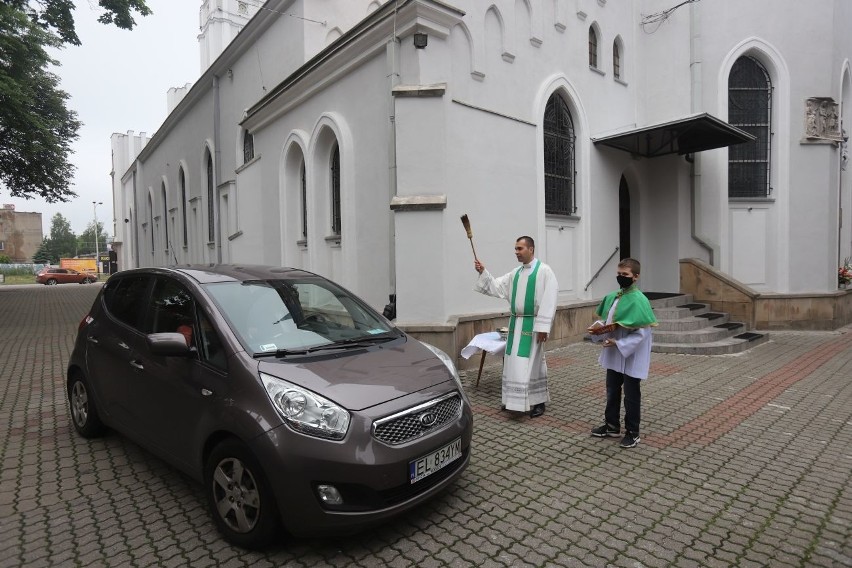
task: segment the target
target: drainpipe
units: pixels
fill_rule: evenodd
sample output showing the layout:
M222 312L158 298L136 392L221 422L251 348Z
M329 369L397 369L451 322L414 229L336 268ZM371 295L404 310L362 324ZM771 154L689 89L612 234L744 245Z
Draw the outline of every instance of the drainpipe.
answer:
M218 198L218 185L220 181L221 167L220 152L220 99L219 76L214 74L213 81L214 107L213 111L214 129L214 179L212 195L213 195L214 236L217 258L217 263L222 264L221 233Z
M389 120L388 126L389 194L389 205L397 194L397 167L395 98L392 90L400 83L399 66L399 53L400 43L394 28L394 35L386 44L388 91L387 89ZM388 235L389 251L389 302L382 313L389 319L394 319L396 315L396 292L395 231L395 213L391 212L389 220L389 231Z
M690 10L690 61L691 83L691 105L690 109L692 114L698 112L702 107L702 94L703 90L702 77L700 22L699 9L695 1L689 4ZM697 220L697 191L701 186L701 161L700 152L685 157L690 164L690 183L691 213L690 226L692 239L708 252L710 266L715 266L715 247L706 241L706 237L701 236L696 232Z

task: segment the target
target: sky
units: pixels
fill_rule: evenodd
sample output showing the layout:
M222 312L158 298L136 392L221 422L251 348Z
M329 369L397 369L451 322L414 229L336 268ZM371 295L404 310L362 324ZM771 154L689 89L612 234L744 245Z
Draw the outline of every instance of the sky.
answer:
M51 70L61 78L61 88L71 96L66 105L76 111L82 124L69 161L77 167L71 188L78 196L67 202L50 204L42 199L14 198L0 185L0 204L14 204L17 211L41 212L44 236L49 236L52 216L59 212L69 221L72 231L79 236L96 217L106 233L113 236L113 222L110 137L113 133L144 132L150 137L166 118L168 89L195 82L200 74L200 58L198 44L200 0L146 0L153 13L146 17L135 16L137 25L131 32L97 22L100 11L96 0L75 0L75 24L82 46L68 46L52 54L62 65ZM95 206L93 200L104 204Z

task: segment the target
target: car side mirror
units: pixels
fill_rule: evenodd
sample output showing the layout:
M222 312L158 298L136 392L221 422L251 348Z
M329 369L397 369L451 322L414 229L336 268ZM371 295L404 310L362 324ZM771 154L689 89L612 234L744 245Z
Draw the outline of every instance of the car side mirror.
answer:
M160 356L188 356L193 352L187 344L185 336L177 332L164 332L162 333L156 333L148 334L146 338L149 349L152 354Z

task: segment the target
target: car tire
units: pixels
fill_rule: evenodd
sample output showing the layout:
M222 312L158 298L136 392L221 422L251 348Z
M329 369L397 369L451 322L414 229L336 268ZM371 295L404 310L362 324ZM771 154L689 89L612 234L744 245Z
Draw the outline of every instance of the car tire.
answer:
M57 280L52 278L46 281L45 284L49 286L52 286L57 284Z
M96 438L102 436L107 429L99 417L98 410L87 381L81 372L77 372L68 380L68 396L72 423L79 434L85 438Z
M272 490L260 465L252 452L241 442L232 438L222 442L214 448L205 462L204 473L205 491L212 516L217 527L226 540L238 546L251 549L261 548L281 532L280 518Z

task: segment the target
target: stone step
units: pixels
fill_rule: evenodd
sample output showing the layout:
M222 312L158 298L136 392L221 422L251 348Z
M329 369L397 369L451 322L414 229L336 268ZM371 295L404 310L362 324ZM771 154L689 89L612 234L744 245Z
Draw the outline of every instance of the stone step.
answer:
M664 319L658 318L658 325L654 330L655 332L660 331L688 331L700 329L729 322L730 317L728 313L712 312L707 312L698 316L675 319Z
M705 304L691 302L670 307L656 308L652 308L657 319L670 320L682 319L703 314L710 311L709 306Z
M716 355L740 353L768 341L768 335L761 333L754 333L747 332L738 335L748 337L746 338L735 336L712 342L691 344L677 343L660 343L654 342L652 348L652 352L700 355Z
M659 325L653 328L653 352L714 355L719 354L739 353L768 340L768 335L748 332L744 324L730 321L730 314L712 311L708 304L696 302L691 294L645 292L650 302Z
M664 308L691 303L694 297L690 294L645 292L653 309L654 308Z
M685 344L708 343L718 341L746 331L745 325L739 322L725 322L725 323L693 330L679 331L672 331L660 330L656 328L653 329L654 342L669 344Z

